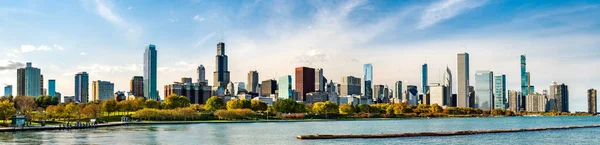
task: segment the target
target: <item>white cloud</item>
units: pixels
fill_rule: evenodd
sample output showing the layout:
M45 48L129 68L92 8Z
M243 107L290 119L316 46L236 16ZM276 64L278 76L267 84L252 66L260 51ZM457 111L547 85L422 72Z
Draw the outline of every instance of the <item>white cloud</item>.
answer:
M213 32L201 38L194 46L194 48L196 48L205 43L208 39L212 38L215 34L215 32Z
M110 1L96 0L95 0L96 12L96 13L107 21L118 27L118 29L124 33L125 33L127 38L136 39L142 36L142 31L140 27L123 19L112 7Z
M84 52L80 52L80 55L86 55L88 54Z
M420 18L420 21L417 27L419 29L424 29L436 24L445 20L450 19L464 12L481 6L487 3L487 0L446 0L433 3L426 8Z
M50 47L50 46L45 45L41 45L37 47L33 45L24 44L26 45L21 45L20 48L16 49L11 49L7 54L8 57L18 57L22 54L27 53L39 51L48 51L57 50L61 51L65 49L62 46L55 44Z
M178 21L178 18L174 18L176 19L169 19L170 22L174 22Z
M196 15L193 17L193 21L194 20L198 22L201 22L205 20L205 18L198 15Z

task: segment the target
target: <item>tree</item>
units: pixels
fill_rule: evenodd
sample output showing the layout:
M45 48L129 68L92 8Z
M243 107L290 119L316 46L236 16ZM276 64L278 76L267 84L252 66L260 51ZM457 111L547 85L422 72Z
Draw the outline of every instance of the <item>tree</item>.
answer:
M146 107L144 108L149 108L160 109L160 102L159 102L155 100L147 100L145 101L145 105ZM136 107L131 107L134 108ZM133 104L135 104L134 102Z
M13 115L15 114L16 110L13 103L7 99L0 102L0 118L4 119L3 120L3 123L5 123L5 121Z
M350 115L354 114L355 111L356 113L354 106L349 104L343 104L339 106L339 113L345 115Z
M43 97L43 102L42 100L43 107L46 107L50 105L53 105L52 100L52 96L47 96Z
M44 100L45 96L41 95L36 98L34 98L34 100L37 106L42 107L44 107Z
M31 119L33 111L37 108L37 105L34 99L34 97L26 96L16 96L18 97L14 98L15 107L17 111L18 114L22 114L27 116L30 120Z
M188 107L197 112L201 112L204 111L204 106L199 104L193 104Z
M171 94L170 96L166 97L164 102L165 104L166 109L171 109L180 108L189 107L190 103L190 102L188 98L184 96L179 96L175 94Z
M65 108L64 105L58 104L60 105L52 105L47 107L46 109L46 113L48 113L51 118L60 118L64 116L65 110L64 112Z
M58 105L60 102L60 98L58 96L54 96L53 98L52 96L52 105Z
M306 109L304 104L303 103L299 103L293 100L289 99L285 99L283 100L278 100L273 104L273 108L275 112L286 113L302 113L307 112L307 109Z
M251 101L247 100L232 99L232 100L227 101L226 106L228 110L239 109L250 109L251 107Z
M14 99L13 101L14 97L13 95L9 95L8 98L9 101L14 102Z
M146 104L144 103L148 100L146 100L142 97L138 98L137 98L133 100L132 107L133 111L135 111L139 110L146 107L145 106Z
M0 98L0 102L6 100L8 100L8 97L7 96L3 96L1 97Z
M434 104L430 106L430 110L432 110L429 112L434 113L442 113L443 109L442 107L437 104Z
M77 113L79 110L78 105L73 102L70 103L65 106L65 108L64 112L66 117L70 119L71 118L73 118L73 115Z
M265 102L258 100L252 100L251 102L251 106L250 108L254 111L266 111L268 108L268 104Z
M82 113L89 118L97 118L101 116L102 112L102 106L98 104L92 103L87 105L82 109Z
M108 113L108 116L110 116L112 112L113 112L118 110L117 105L117 101L113 99L108 99L110 100L106 100L102 102L102 111L104 111Z
M208 99L205 106L205 110L213 112L219 109L225 109L225 107L226 107L224 102L223 99L220 98L216 96L212 96L212 97Z
M128 112L133 110L132 107L131 101L127 100L122 100L124 101L121 101L117 103L117 107L119 110L120 111L124 112Z
M328 101L324 102L317 102L313 104L313 111L317 113L328 114L334 113L338 113L339 112L339 108L338 105L332 102Z

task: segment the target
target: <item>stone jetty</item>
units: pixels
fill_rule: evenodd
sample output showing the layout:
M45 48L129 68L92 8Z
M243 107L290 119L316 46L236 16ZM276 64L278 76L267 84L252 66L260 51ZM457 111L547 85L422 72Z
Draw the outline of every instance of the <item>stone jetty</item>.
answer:
M553 130L576 129L581 128L593 128L600 127L600 125L589 125L587 126L574 126L558 127L536 128L516 129L494 130L465 131L443 132L425 132L405 133L383 134L359 134L337 135L325 135L321 134L313 135L300 135L296 138L302 140L315 139L337 139L360 138L388 138L407 137L411 137L434 136L446 136L469 135L482 134L499 133L522 132L538 131Z

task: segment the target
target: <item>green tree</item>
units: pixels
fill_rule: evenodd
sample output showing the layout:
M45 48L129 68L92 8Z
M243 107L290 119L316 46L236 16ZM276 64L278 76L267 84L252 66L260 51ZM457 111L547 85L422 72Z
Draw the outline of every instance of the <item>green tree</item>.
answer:
M146 108L146 104L144 103L148 100L144 99L146 98L140 97L139 98L135 98L132 103L132 107L133 111L135 111L139 110L143 108Z
M58 105L60 102L60 98L58 96L54 96L53 98L52 96L52 103L50 104L54 105Z
M226 106L223 100L223 99L220 98L216 96L212 96L212 97L208 99L205 106L205 110L213 112L219 109L225 109Z
M201 112L204 111L204 106L199 104L193 104L188 107L197 112Z
M131 101L127 100L124 100L119 102L118 101L117 106L118 110L123 112L127 112L132 111Z
M44 96L43 101L43 103L42 103L44 107L46 107L50 105L53 105L52 100L52 96Z
M190 103L189 99L187 97L183 96L179 96L175 94L172 94L166 98L164 102L166 109L171 109L180 108L189 107Z
M266 111L268 108L268 104L265 102L258 100L252 100L251 102L251 106L250 108L254 111Z
M345 115L351 115L355 113L356 111L353 105L347 104L343 104L339 106L339 113Z
M442 113L443 109L442 107L437 104L434 104L430 106L430 112L433 113Z
M14 102L13 98L14 100L14 96L12 94L8 96L8 100L12 102Z
M88 117L89 118L97 118L102 116L102 112L103 108L104 105L94 104L96 103L93 103L89 104L84 106L86 107L83 108L81 113ZM116 102L115 105L116 107Z
M337 113L339 112L339 108L338 105L332 102L328 101L324 102L317 102L313 104L313 109L312 107L313 112L317 113L326 114Z
M275 112L286 113L302 113L307 111L304 104L303 103L299 103L293 100L289 99L285 99L283 100L278 100L274 103L273 108Z
M247 100L232 99L232 100L227 101L226 106L228 110L239 109L250 109L251 107L251 101Z
M5 123L5 121L13 115L15 114L16 110L14 106L14 103L11 102L7 99L0 102L0 118L4 119L3 120L3 123Z
M108 99L110 100L106 100L102 102L102 111L104 111L108 113L108 116L110 116L112 112L116 111L118 110L117 101L113 99Z
M146 100L145 103L141 103L144 104L145 104L145 108L149 108L160 109L160 102L157 102L159 101L148 99L150 100ZM134 104L136 103L131 103ZM132 108L134 108L133 106Z
M65 115L68 119L73 118L73 117L79 110L78 105L73 102L70 103L65 106L65 111L64 109Z
M34 99L37 106L40 107L45 107L44 104L44 100L45 96L41 95L39 96L38 97Z

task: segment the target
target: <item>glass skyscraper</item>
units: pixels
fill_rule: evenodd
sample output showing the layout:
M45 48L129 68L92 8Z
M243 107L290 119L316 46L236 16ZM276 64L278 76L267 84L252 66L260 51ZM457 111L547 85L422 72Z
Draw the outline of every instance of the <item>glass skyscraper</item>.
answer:
M4 96L7 97L12 95L12 85L8 85L4 87Z
M75 94L74 96L76 101L81 103L85 103L88 102L89 98L89 77L87 72L80 72L75 75Z
M56 90L55 87L56 83L54 79L50 79L49 81L48 79L48 95L54 97L55 97Z
M423 64L422 67L422 92L423 94L427 94L428 90L428 69L427 64Z
M17 96L32 96L37 98L38 96L42 94L41 90L42 86L41 79L41 70L38 68L32 67L32 66L31 62L27 62L25 68L21 68L17 70Z
M525 96L529 94L529 87L527 86L531 85L529 83L529 75L526 70L526 57L525 55L521 55L520 58L520 63L521 71L520 69L521 79L521 88L522 96Z
M478 71L476 72L475 81L475 102L474 107L477 108L481 109L485 111L493 109L493 91L492 93L493 87L493 72L491 71Z
M373 95L373 67L371 63L367 63L369 64L364 64L363 68L364 72L364 80L362 92L364 97L370 99L375 99Z
M505 103L506 93L506 76L503 74L494 77L495 87L494 105L494 109L506 109L505 107L506 101Z
M143 78L144 80L143 84L144 86L144 90L143 90L145 98L155 100L160 100L160 98L158 98L157 85L157 53L156 46L151 44L150 45L146 47L144 54L144 69L143 67L144 74Z

